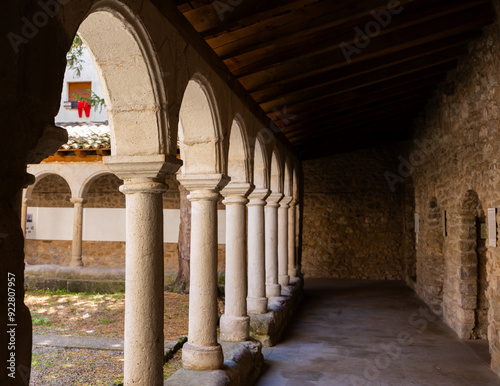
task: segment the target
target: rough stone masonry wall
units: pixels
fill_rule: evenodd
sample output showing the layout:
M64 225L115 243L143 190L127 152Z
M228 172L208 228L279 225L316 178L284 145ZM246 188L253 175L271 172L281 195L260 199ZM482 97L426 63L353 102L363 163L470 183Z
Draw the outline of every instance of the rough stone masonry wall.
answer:
M500 208L500 36L498 24L484 29L484 38L470 44L469 55L461 60L456 71L450 72L416 123L413 150L406 159L412 168L412 177L415 190L416 211L420 216L420 231L417 249L417 292L438 313L442 311L444 320L462 338L481 337L477 330L486 306L488 316L488 332L493 370L500 374L500 248L487 246L478 237L478 229L488 208ZM446 235L444 231L444 211L446 211ZM495 0L497 16L500 2ZM485 255L486 267L481 267ZM500 219L497 212L497 224Z
M69 265L71 258L71 241L57 240L25 240L25 258L28 264L34 265L41 264L48 264ZM82 247L82 260L85 267L125 267L125 242L91 241L84 241ZM125 208L125 196L119 191L119 187L124 182L112 174L107 174L95 180L88 189L87 198L84 208ZM71 191L64 179L56 175L50 175L40 180L35 187L28 205L39 207L74 207L70 201ZM179 209L179 184L173 175L166 181L170 189L163 196L163 209ZM178 269L178 251L176 243L164 243L164 269L174 271ZM221 244L218 247L218 271L224 270L225 264L225 245ZM220 204L218 209L224 209L224 205Z
M318 277L364 279L404 279L403 227L403 199L401 187L393 193L383 174L388 170L394 168L396 157L395 149L391 147L363 150L304 162L304 196L302 270L307 277Z

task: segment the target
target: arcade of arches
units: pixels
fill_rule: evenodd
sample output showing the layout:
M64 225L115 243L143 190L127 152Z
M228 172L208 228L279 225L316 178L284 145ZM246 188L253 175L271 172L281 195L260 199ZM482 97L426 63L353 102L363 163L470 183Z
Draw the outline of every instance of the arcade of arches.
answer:
M15 31L23 40L2 39L0 73L3 150L0 154L0 283L7 289L8 278L15 276L16 378L10 378L4 365L0 371L2 384L24 385L31 363L31 324L29 311L23 302L24 240L21 226L23 189L33 184L35 176L27 173L27 164L36 164L56 151L67 138L65 132L54 125L68 49L77 30L89 49L99 70L111 126L112 153L94 170L81 174L83 179L65 177L68 187L64 192L74 209L75 235L82 232L78 226L85 200L91 200L93 182L111 172L121 180L126 209L126 268L125 385L162 385L163 338L163 282L164 260L163 219L164 195L173 177L188 190L192 208L189 340L183 349L183 367L192 370L221 370L224 359L217 331L217 207L221 198L226 211L226 309L220 321L220 340L232 342L248 342L252 317L264 315L284 298L299 298L303 277L405 280L440 318L462 339L488 340L492 369L500 375L500 254L493 225L499 222L500 191L498 160L500 145L500 34L497 14L500 2L494 1L496 22L484 28L483 35L468 43L468 54L461 57L415 120L411 139L305 161L270 122L268 117L238 83L170 1L102 0L82 1L54 0L44 23L30 34L23 30L23 22L41 17L35 3L9 2L3 5L0 28L4 37ZM65 263L77 266L81 263L81 238L76 237ZM7 364L9 335L0 335L0 361ZM9 297L1 297L0 320L7 326ZM50 178L42 173L36 177L50 185ZM294 319L288 312L281 317ZM179 140L180 160L176 157Z

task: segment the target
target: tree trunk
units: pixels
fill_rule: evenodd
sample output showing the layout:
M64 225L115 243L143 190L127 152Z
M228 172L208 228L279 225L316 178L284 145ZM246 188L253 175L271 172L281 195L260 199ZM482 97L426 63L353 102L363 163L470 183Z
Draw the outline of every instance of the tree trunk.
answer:
M190 244L191 234L191 203L187 198L189 192L179 183L180 199L180 223L178 245L178 256L179 268L177 277L173 285L172 291L184 293L189 293L190 271L190 250L191 242Z

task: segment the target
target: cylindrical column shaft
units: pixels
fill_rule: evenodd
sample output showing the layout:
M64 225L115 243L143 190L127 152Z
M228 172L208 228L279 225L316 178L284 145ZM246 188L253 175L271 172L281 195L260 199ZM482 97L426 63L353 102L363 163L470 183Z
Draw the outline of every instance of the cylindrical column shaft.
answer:
M25 198L22 199L21 214L21 226L24 237L26 237L26 233L27 217L28 200Z
M295 258L295 239L296 235L295 226L296 219L295 218L295 202L292 201L290 205L288 217L288 274L291 279L297 278L297 272Z
M267 199L267 204L265 208L265 255L266 277L266 297L276 297L281 295L281 287L278 283L278 227L277 210L279 206L278 203L282 196L281 194L278 195L272 194Z
M83 205L86 201L82 198L72 198L70 201L74 204L73 219L73 229L72 252L72 256L70 266L83 266L82 255L82 248L83 226Z
M248 288L247 309L249 314L262 314L267 312L268 300L266 296L266 281L265 258L265 236L264 207L266 203L264 200L268 193L267 191L263 192L258 192L254 191L249 197L248 210Z
M163 207L162 194L167 188L165 184L155 182L128 183L120 188L126 195L126 275L124 362L124 375L125 385L163 385L163 379L163 302L164 272L163 263Z
M281 286L289 286L288 265L288 211L289 207L288 203L289 203L292 197L285 197L280 201L280 205L278 211L278 281Z
M224 341L231 341L235 342L248 340L249 334L249 319L246 306L247 288L246 249L246 204L248 201L245 196L247 189L240 196L234 195L228 195L223 202L226 206L226 255L225 278L225 311L220 320L221 338Z

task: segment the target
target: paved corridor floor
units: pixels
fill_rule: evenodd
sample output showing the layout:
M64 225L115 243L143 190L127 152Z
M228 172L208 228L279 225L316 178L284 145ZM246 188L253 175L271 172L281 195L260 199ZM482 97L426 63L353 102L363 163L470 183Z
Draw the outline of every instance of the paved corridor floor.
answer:
M295 319L277 346L264 349L266 368L257 385L261 386L352 385L500 385L500 380L470 347L460 341L452 331L441 320L434 316L410 288L401 282L305 279L306 293Z

